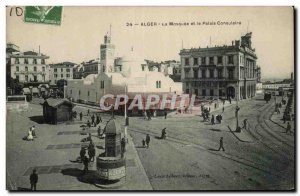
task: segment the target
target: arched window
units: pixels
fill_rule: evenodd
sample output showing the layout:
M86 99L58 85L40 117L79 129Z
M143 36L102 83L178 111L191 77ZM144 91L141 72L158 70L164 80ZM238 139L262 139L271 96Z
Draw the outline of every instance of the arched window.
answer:
M158 81L156 81L156 88L158 88Z
M161 81L159 81L159 88L161 88Z

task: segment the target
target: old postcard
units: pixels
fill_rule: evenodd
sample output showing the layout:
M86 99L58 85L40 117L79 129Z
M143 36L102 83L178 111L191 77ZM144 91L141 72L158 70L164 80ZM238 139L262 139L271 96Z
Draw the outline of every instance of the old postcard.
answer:
M144 191L231 190L281 190L290 191L295 189L295 98L294 59L294 7L141 7L59 6L6 6L6 189L12 191L93 191L140 190Z

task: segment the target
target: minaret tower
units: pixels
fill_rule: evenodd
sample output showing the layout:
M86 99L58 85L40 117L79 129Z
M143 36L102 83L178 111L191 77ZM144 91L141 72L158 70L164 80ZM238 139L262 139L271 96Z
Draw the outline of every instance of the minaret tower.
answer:
M104 37L104 44L101 44L100 49L100 57L101 71L99 72L103 72L107 73L110 72L114 72L114 60L115 44L114 46L111 42L111 24L110 26L110 30Z

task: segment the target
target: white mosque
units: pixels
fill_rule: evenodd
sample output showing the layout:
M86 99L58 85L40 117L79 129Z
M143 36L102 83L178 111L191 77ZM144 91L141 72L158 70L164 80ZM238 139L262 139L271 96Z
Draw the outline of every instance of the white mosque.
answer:
M97 74L89 74L86 78L78 79L70 79L65 89L65 97L77 102L95 105L98 105L102 96L106 94L111 94L116 95L125 93L125 86L127 86L127 91L128 95L141 94L181 94L182 92L182 82L175 82L169 77L160 72L149 71L143 58L139 55L133 49L119 59L115 65L114 60L115 60L114 53L115 46L111 42L111 35L104 35L104 44L101 44L100 49L101 72Z

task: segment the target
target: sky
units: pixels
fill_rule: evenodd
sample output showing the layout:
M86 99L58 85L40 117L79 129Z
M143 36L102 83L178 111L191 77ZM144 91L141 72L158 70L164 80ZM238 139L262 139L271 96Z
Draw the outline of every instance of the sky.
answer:
M202 47L218 45L231 45L232 40L240 39L240 36L248 32L252 32L252 45L258 57L257 64L262 68L262 79L275 78L289 78L294 69L294 38L293 11L292 7L82 7L71 6L63 8L62 22L60 26L52 25L28 23L24 22L24 16L9 15L11 7L7 7L6 20L6 41L11 42L19 46L21 51L33 50L38 51L39 45L42 53L50 56L49 63L56 63L66 61L78 63L92 59L99 58L100 44L104 42L104 35L108 33L111 25L112 41L116 47L115 56L122 56L127 54L132 48L146 59L159 61L180 59L179 53L181 48ZM220 22L241 22L241 25L223 25L165 26L140 26L144 22L168 23L173 22ZM127 25L132 22L133 26Z

